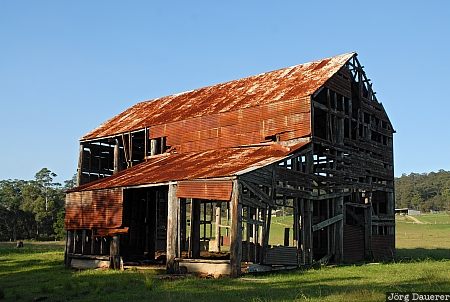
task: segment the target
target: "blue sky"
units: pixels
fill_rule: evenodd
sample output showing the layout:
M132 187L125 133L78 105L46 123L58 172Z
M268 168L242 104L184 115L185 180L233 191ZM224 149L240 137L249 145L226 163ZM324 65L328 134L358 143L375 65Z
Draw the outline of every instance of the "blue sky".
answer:
M47 167L59 175L59 181L69 178L76 170L79 137L138 101L175 93L351 51L356 51L395 127L395 174L450 169L450 137L449 132L450 110L449 76L450 68L450 1L126 1L0 1L0 178L31 179L40 168Z

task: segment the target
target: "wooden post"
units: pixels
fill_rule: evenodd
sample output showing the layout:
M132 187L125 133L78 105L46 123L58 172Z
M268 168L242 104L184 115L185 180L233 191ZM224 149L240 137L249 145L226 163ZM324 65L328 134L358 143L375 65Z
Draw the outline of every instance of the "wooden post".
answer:
M304 220L304 226L303 224L304 231L304 246L305 260L305 264L308 265L312 264L313 258L313 245L312 222L312 216L313 204L311 200L309 199L305 199L304 214L305 219Z
M167 273L175 273L177 272L175 260L177 256L178 218L179 202L176 196L177 187L176 183L169 184L168 197L168 206L167 229L167 236L166 259L166 265Z
M343 262L343 227L344 220L344 218L334 224L334 228L335 234L334 232L335 259L335 263L339 263ZM344 210L343 203L344 198L342 196L334 199L335 200L334 207L334 215L344 214Z
M64 261L65 265L67 268L70 267L71 257L70 259L69 253L71 253L72 249L72 247L73 235L72 231L67 231L66 234L66 239L65 252L64 257L65 255Z
M155 139L151 139L150 142L150 155L153 156L157 154L157 140Z
M81 245L81 254L83 254L83 255L87 252L86 249L86 230L84 229L82 230Z
M187 235L186 233L187 229L186 222L186 199L182 199L180 202L180 240L181 244L180 249L180 254L181 256L181 252L186 250L186 239Z
M293 242L295 247L299 248L299 206L298 207L299 202L298 198L294 198L293 202L294 206L294 213L293 217L294 221L293 224Z
M364 245L365 255L366 260L372 260L372 255L371 242L372 238L371 234L372 224L371 218L372 204L370 203L368 207L364 208L364 235L365 241Z
M119 140L117 139L115 139L114 151L113 166L113 174L115 174L119 172L120 170L120 151Z
M299 243L301 252L300 259L300 264L305 265L306 263L306 257L305 239L306 235L305 222L306 215L305 214L305 199L300 199L300 202L299 207L301 219L300 230L301 235L300 236L300 241Z
M79 155L77 171L77 184L75 185L80 186L82 183L82 172L83 162L84 144L82 143L80 143L79 151Z
M120 235L115 235L110 242L110 268L115 269L121 269L121 265L120 248Z
M231 221L231 226L230 235L231 239L230 246L230 253L231 275L233 277L239 277L241 273L242 246L242 231L241 218L242 206L239 201L240 201L240 191L241 193L240 185L237 179L233 181L233 187L231 199L230 203Z
M246 237L246 250L247 252L245 256L246 257L246 261L248 262L252 261L251 254L251 245L250 238L252 237L253 231L252 233L253 227L254 226L250 223L248 222L250 221L252 217L251 213L252 211L252 209L249 205L247 208L247 218L246 216L247 222L245 223Z
M148 206L149 207L148 214L148 257L149 259L154 260L155 258L155 254L157 247L157 232L158 220L157 222L158 200L159 196L158 191L152 191L147 194Z
M77 253L77 239L78 231L76 230L74 230L73 241L73 249L72 253L75 253L73 254Z
M216 203L215 212L215 237L216 243L215 250L218 252L220 252L221 248L220 243L221 234L220 233L221 215L221 203L217 202L219 203Z
M259 229L259 234L258 239L259 248L258 255L259 263L262 263L263 261L263 250L264 242L266 218L266 212L267 212L265 208L261 208L263 209L260 209L261 214L261 219L262 223L261 227Z
M266 251L268 247L270 232L271 219L272 211L272 207L269 206L267 210L266 212L265 210L265 214L267 218L266 220L265 218L264 226L262 242L261 255L261 263L264 263Z
M200 217L201 207L200 200L196 199L192 199L191 208L191 257L194 258L199 258L200 256Z
M285 228L284 231L284 246L289 246L290 232L290 228Z

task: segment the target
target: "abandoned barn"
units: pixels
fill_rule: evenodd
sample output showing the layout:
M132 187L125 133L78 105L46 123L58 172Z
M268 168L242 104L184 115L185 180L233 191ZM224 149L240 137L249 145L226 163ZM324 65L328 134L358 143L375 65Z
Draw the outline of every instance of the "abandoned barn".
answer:
M348 263L388 259L394 257L395 239L393 164L393 128L382 104L378 101L356 53L349 53L317 61L139 103L114 117L81 138L78 167L78 186L67 192L65 225L67 232L65 261L67 266L79 267L98 266L120 268L124 265L164 265L168 272L196 272L208 274L238 276L244 271L276 269L311 265L315 263ZM273 223L281 209L285 213L282 225Z

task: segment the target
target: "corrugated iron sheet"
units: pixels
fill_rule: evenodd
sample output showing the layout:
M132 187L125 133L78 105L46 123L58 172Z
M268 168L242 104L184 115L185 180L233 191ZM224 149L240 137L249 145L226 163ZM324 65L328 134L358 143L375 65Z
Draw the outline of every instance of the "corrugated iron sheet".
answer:
M292 152L310 143L306 141L291 147L284 147L275 143L250 147L219 149L199 152L183 153L168 153L151 157L147 161L109 177L83 185L68 192L96 190L108 188L135 186L150 184L163 183L171 181L190 180L216 178L238 175L244 171L248 172L253 169L259 168L283 159Z
M311 95L318 89L346 63L355 53L349 53L330 58L286 68L220 84L202 88L192 91L160 98L139 103L109 120L94 130L85 135L81 140L88 140L127 132L144 128L203 116L236 111L257 106L265 105L282 101L291 101L304 102L307 96ZM235 116L231 115L222 120L224 127L227 122L233 123ZM211 125L219 125L218 114L211 121Z
M200 151L212 149L232 147L243 145L257 144L268 140L267 138L272 136L279 135L288 139L308 136L311 134L310 121L310 100L307 96L303 101L296 100L282 101L244 109L219 114L215 114L193 118L151 127L149 133L149 138L167 137L167 144L179 152L185 152Z
M231 197L232 187L232 181L226 180L220 181L208 180L203 181L184 181L178 182L177 191L176 195L180 198L194 198L210 200L218 200L229 201Z
M83 229L98 228L107 229L118 228L122 225L123 195L121 187L114 189L108 189L93 191L71 192L66 195L65 212L66 210L65 221L65 229Z

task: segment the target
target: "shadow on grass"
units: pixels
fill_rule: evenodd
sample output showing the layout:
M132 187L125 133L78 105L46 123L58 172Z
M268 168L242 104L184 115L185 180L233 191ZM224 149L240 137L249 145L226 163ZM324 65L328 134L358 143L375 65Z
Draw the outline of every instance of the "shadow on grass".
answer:
M436 248L438 249L415 248L408 249L406 248L396 249L396 260L410 260L414 261L427 260L431 259L432 260L450 260L450 249Z

